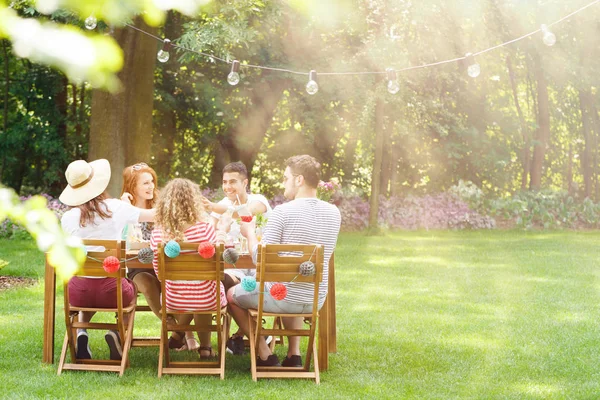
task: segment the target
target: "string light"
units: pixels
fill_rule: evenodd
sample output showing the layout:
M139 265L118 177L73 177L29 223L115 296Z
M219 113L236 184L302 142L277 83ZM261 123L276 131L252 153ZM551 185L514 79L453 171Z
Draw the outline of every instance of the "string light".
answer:
M93 14L91 15L85 19L85 25L86 29L91 30L95 29L97 25L97 20L94 16Z
M540 29L541 29L543 36L543 43L548 46L553 46L556 42L556 38L555 34L551 32L547 26L548 25L542 24Z
M239 61L235 60L232 62L232 66L231 71L228 75L227 80L230 85L234 86L238 84L240 80L239 69L240 64Z
M161 50L157 53L157 58L160 62L164 63L168 61L170 56L168 50L169 50L171 46L171 42L169 39L165 38L163 41L163 46Z
M592 6L600 3L600 0L595 0L590 3L576 10L554 22L516 38L477 52L471 53L461 57L393 70L395 73L416 70L466 60L468 65L467 70L469 76L474 78L480 75L481 69L479 64L475 61L474 57L517 42L539 33L541 31L543 35L544 44L551 46L555 44L556 40L556 36L548 28L548 27L562 22ZM224 63L233 64L238 60L231 62L213 55L190 49L184 47L179 45L171 44L169 39L163 39L140 29L130 24L124 24L128 27L163 42L163 49L158 52L157 58L162 62L166 62L169 59L168 48L173 47L207 57L212 61L217 60ZM309 73L280 68L248 64L244 64L244 68L253 68L299 75L309 76L309 81L306 86L306 89L309 94L315 94L318 90L318 85L316 81L316 71L313 70ZM385 71L336 72L321 72L320 75L334 75L338 76L349 75L371 75L388 74L387 70ZM395 39L395 28L390 31L390 38ZM388 91L392 92L390 88L390 79L388 79ZM395 85L391 85L395 91ZM232 74L234 67L232 64Z
M313 95L317 93L319 88L319 87L316 81L317 77L317 74L315 70L311 70L309 74L309 80L307 84L306 85L306 90L308 94Z
M387 84L387 89L390 94L396 94L400 90L400 86L397 79L396 72L393 68L389 68L386 70L388 83Z
M474 56L472 53L468 53L465 55L465 59L468 66L467 68L467 72L470 77L475 78L479 76L481 71L480 66L480 65L475 61Z

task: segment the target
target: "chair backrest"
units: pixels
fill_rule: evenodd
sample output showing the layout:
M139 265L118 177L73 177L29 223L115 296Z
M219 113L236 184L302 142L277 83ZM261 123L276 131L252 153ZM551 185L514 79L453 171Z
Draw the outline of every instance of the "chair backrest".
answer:
M126 253L124 241L108 240L84 239L83 244L87 247L93 247L94 251L88 251L86 259L83 265L79 270L75 272L75 275L80 276L107 277L115 277L124 276L124 264L116 272L107 272L103 267L103 260L108 257L111 256L115 257L121 261L123 261Z
M222 244L216 246L215 253L211 258L203 258L198 252L199 243L185 242L179 242L181 252L177 257L171 258L166 255L164 250L165 244L159 242L158 251L158 278L161 283L161 291L163 313L166 312L166 280L179 281L194 280L217 281L216 290L217 317L220 321L221 297L221 287L220 283L224 278L224 262L222 259L222 255L224 247Z
M324 254L322 245L314 244L309 245L303 244L265 244L258 247L257 268L257 279L259 283L259 309L261 312L263 302L265 282L295 282L312 283L314 286L314 295L313 302L315 311L318 305L319 289L319 284L323 279L323 272ZM307 261L312 261L315 267L315 275L304 276L300 274L300 264Z
M197 252L199 243L179 242L181 248L181 252L177 257L171 258L165 255L164 250L165 244L160 243L158 247L158 277L161 282L165 280L216 280L220 281L224 279L224 263L222 259L223 245L217 245L215 253L213 257L205 259Z
M122 318L122 307L123 309L121 279L125 278L126 271L123 263L115 272L108 272L104 269L103 264L104 259L111 256L115 257L122 262L126 253L125 250L125 242L116 240L107 240L83 239L83 245L87 247L93 247L94 251L88 251L86 259L84 263L74 274L75 276L92 277L111 277L117 279L117 283L116 287L117 293L117 307L119 310L119 318ZM65 310L70 311L70 305L68 301L68 285L65 283Z
M310 244L311 245L299 244L265 244L258 247L257 276L259 280L269 282L289 282L293 280L295 282L318 283L322 282L323 278L322 273L323 269L324 255L322 245ZM313 261L316 273L309 276L301 276L299 270L300 264L306 261Z

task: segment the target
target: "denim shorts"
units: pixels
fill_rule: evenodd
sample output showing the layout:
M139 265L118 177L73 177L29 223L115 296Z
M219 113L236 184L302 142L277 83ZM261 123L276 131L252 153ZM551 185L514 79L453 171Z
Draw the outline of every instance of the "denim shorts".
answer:
M275 300L267 291L264 295L263 307L263 311L274 313L312 313L312 303L293 303L283 300ZM259 292L258 284L256 289L251 292L248 292L243 289L241 285L236 285L232 294L232 299L235 304L244 309L258 309Z

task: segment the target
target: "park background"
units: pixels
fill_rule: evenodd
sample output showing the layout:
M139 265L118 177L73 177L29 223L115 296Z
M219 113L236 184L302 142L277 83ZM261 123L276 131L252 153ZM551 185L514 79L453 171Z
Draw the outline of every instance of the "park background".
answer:
M0 183L26 198L43 193L52 212L59 217L65 208L54 199L65 186L64 170L72 159L109 158L114 172L110 192L119 195L122 167L143 161L157 170L160 186L173 177L186 177L200 184L207 196L218 198L222 166L241 159L251 170L251 189L281 203L283 161L292 154L311 153L324 164L323 180L340 183L331 199L342 211L343 231L336 251L339 345L319 388L307 382L269 382L251 387L245 359L228 358L227 381L191 378L156 379L156 354L152 350L132 351L132 367L124 377L73 373L56 378L55 367L41 364L41 337L43 257L17 220L5 220L0 227L0 276L23 279L0 293L0 328L2 381L0 391L11 397L69 397L86 381L84 397L157 395L188 397L192 387L214 397L284 397L283 391L295 391L299 398L328 397L499 398L594 398L600 393L597 365L600 360L597 328L600 281L597 270L600 215L598 77L600 2L547 0L309 1L191 1L179 3L203 3L198 10L161 11L155 2L0 1ZM388 92L388 74L327 75L322 72L384 72L457 59L449 63L395 73L399 92ZM538 30L547 23L557 42L548 47L541 32L469 59L464 57ZM226 81L232 65L218 59L241 61L241 82L233 87ZM168 62L156 61L164 37L191 52L171 48ZM308 71L317 70L318 93L307 94ZM94 12L98 26L87 31L85 20ZM243 66L246 64L290 70L301 74ZM474 79L468 71L475 61L481 69ZM141 320L140 326L152 333L152 321ZM584 11L551 25L584 6Z

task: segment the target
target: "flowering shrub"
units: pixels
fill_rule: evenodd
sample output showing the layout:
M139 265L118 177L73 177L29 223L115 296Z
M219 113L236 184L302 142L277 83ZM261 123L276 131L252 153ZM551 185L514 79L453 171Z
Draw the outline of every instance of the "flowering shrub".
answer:
M473 182L469 181L464 181L461 179L458 184L453 186L449 189L449 193L454 195L458 198L467 203L471 209L479 210L483 204L483 191L476 186Z
M29 238L30 236L26 229L21 225L16 224L7 219L6 219L0 223L0 238ZM59 201L46 194L41 194L42 197L46 198L47 202L46 207L54 213L58 220L60 219L68 207ZM24 196L19 198L19 202L27 201L34 196Z
M317 187L317 197L323 201L330 202L332 198L340 186L335 179L328 182L320 181Z
M397 197L386 198L382 196L379 200L378 224L391 229L405 229L409 230L420 229L492 229L496 226L493 218L481 215L470 209L466 203L449 193L442 193L434 196L428 195L420 197L409 196L405 198ZM358 197L353 197L342 201L339 207L342 217L342 230L361 230L367 228L369 211L370 207L368 202Z
M536 192L529 191L517 193L513 197L505 199L494 199L489 202L488 207L490 214L506 220L513 223L518 227L526 229L537 228L551 229L556 228L600 228L600 203L595 203L587 197L583 202L578 202L566 192L562 191L543 190Z

